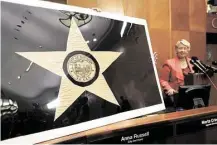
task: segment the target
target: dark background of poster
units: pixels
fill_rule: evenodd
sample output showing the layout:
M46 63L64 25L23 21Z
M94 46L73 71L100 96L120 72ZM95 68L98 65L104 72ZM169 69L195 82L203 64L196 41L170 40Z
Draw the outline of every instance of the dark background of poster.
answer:
M120 35L123 23L122 21L113 20L100 17L92 16L76 13L54 10L2 2L1 7L1 27L2 31L1 36L1 67L2 73L1 80L2 90L6 99L10 99L18 103L18 112L6 118L2 118L3 139L34 133L58 127L62 127L111 115L118 113L158 104L162 103L156 81L148 47L144 26L128 23L122 38ZM110 87L121 107L119 107L104 100L90 92L85 92L53 123L55 109L48 109L46 105L57 98L61 77L35 64L33 64L28 72L24 71L28 68L30 61L14 53L14 52L47 51L62 51L66 50L67 39L69 31L69 28L60 22L61 19L70 20L70 15L75 19L84 38L88 43L91 50L98 51L116 51L123 52L121 56L103 73ZM84 20L91 17L91 19Z

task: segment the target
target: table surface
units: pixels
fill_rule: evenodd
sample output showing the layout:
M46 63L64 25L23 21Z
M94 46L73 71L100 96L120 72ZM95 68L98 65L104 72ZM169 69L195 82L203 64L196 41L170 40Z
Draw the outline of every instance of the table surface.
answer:
M117 130L129 128L142 125L146 125L160 122L171 121L180 120L184 119L212 113L217 113L217 106L212 106L203 108L188 110L184 111L176 112L164 114L158 114L150 115L143 117L127 120L112 124L97 128L89 130L74 134L69 135L54 139L39 143L40 144L52 144L81 137L95 135L103 133L108 133Z

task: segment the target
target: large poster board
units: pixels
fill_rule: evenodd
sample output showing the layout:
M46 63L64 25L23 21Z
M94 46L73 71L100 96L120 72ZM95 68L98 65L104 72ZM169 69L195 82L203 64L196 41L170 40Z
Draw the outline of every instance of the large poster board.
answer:
M102 126L124 120L160 111L165 109L153 54L147 24L145 20L123 16L102 12L98 12L88 9L42 1L11 0L11 1L1 1L1 101L5 102L1 108L1 115L2 139L4 143L35 143Z

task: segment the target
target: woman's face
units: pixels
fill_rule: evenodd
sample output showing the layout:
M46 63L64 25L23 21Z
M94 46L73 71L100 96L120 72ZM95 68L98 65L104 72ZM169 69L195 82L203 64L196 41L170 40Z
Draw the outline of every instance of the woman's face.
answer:
M181 59L187 57L189 53L190 49L190 48L183 45L182 47L182 45L176 48L176 53L179 59L180 58Z

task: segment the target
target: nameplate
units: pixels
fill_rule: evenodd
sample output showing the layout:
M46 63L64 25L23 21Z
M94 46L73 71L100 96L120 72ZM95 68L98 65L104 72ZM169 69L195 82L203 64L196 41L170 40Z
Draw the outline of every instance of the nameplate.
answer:
M100 138L90 141L90 143L102 143L100 144L107 143L125 144L138 143L158 143L163 142L168 138L173 136L173 127L172 125L168 125L162 124L156 127L148 126L144 126L138 127L131 129L126 129L121 131L115 132L114 132L106 137L102 139L103 138Z
M217 127L217 115L215 115L213 116L205 117L192 120L184 121L186 122L177 123L176 127L177 131L177 135L187 133L199 131L204 129L213 127Z

